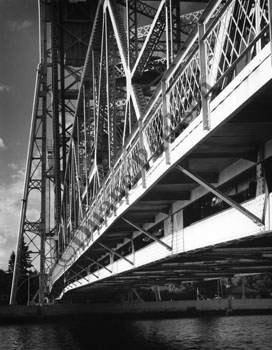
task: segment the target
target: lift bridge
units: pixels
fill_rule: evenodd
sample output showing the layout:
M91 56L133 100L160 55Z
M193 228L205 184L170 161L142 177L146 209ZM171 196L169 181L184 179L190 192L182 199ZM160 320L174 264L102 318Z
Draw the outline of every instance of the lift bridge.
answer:
M209 279L224 278L245 274L272 273L272 213L271 209L272 175L272 76L271 41L272 29L270 0L153 1L119 0L39 0L40 31L40 60L38 64L17 250L10 303L15 303L20 273L19 264L24 241L29 248L33 265L39 273L39 302L43 303L45 296L80 301L112 298L113 294L143 288ZM39 218L33 218L33 209L40 205Z

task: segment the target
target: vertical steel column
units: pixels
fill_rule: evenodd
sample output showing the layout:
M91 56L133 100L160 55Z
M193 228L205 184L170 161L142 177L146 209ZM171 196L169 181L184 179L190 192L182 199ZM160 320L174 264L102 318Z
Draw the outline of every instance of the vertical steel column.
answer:
M261 17L260 10L261 12L260 0L255 0L255 5L254 9L255 13L255 25L256 35L258 35L260 33L261 29ZM258 54L261 50L261 40L258 40L256 43L256 50Z
M113 166L115 158L117 154L118 149L117 144L117 137L116 104L115 68L114 47L114 37L112 27L107 13L105 13L105 35L106 57L106 74L107 96L107 107L108 129L108 144L109 168Z
M86 89L86 85L87 84L83 83L83 92L82 90L83 98L83 107L84 129L84 156L85 160L84 165L84 175L86 179L85 185L85 189L89 188L88 187L88 167L87 163L88 161L88 157L87 150L88 150L87 146L87 142L89 141L91 141L87 139L87 129L88 117L87 110L89 110L89 102L87 96ZM88 195L86 195L85 204L88 205Z
M169 132L170 128L169 123L169 105L167 97L167 92L166 94L167 86L165 80L162 80L161 84L162 88L162 114L163 122L163 133L162 137L163 147L165 154L166 160L166 164L170 164L169 142Z
M43 305L45 296L46 286L45 262L46 259L45 256L46 228L46 169L46 153L47 149L46 140L47 130L46 120L47 116L46 107L46 99L43 99L43 104L42 111L43 109L42 122L42 148L41 181L41 212L40 235L40 275L39 284L40 288L39 295L39 303Z
M174 57L177 53L180 48L181 44L181 20L180 5L180 1L178 0L169 0L170 2L170 27L174 29L171 32L171 44L172 42L171 51L171 62L173 61Z
M127 36L128 58L128 67L132 68L134 65L136 61L138 54L138 34L137 29L138 25L137 20L137 9L136 11L137 5L136 0L126 0L126 9L127 31Z
M22 245L24 234L24 228L26 216L27 204L29 189L29 184L31 177L32 156L34 147L34 143L36 130L36 119L38 107L39 99L40 88L41 76L41 69L39 66L36 76L34 99L30 135L28 147L28 151L26 169L24 184L24 189L22 201L21 206L20 218L19 229L17 240L17 244L14 265L13 277L12 282L10 300L10 304L12 305L16 303L16 299L18 283L20 272L20 264L22 249Z
M40 242L36 242L35 246L38 250L36 253L40 260L39 288L38 292L39 296L39 302L43 304L46 287L46 270L45 266L46 260L45 250L46 236L46 202L47 180L46 161L47 139L47 52L47 26L45 18L46 14L46 1L42 0L39 3L39 22L40 44L40 62L36 77L35 89L32 113L29 143L28 148L23 198L21 207L20 220L13 276L10 299L10 304L15 304L19 277L20 273L20 266L22 251L22 244L26 230L33 235L30 240L29 244L34 240L38 238ZM26 217L27 210L30 191L35 189L40 191L41 211L39 220L33 223L29 222Z
M43 4L42 23L43 38L41 46L42 64L42 110L41 120L42 126L42 139L41 172L41 212L40 235L40 266L39 289L39 303L42 304L44 303L44 299L46 288L46 284L47 278L45 269L45 265L46 259L45 252L46 232L50 230L46 226L46 172L46 163L47 141L47 100L46 96L47 92L47 50L47 25L45 20L46 12L45 10L46 2L42 1Z
M166 55L167 69L168 69L172 60L171 61L172 55L169 53L173 50L171 50L171 45L172 43L170 39L172 35L170 32L172 33L171 21L169 18L169 13L171 17L169 6L169 0L166 0L165 7L165 11L166 29ZM170 29L171 27L171 31Z
M269 20L269 25L270 41L271 57L271 65L272 63L272 0L268 0Z
M203 38L205 34L205 23L203 22L199 22L198 26L199 44L199 49L200 71L200 86L201 90L202 106L203 122L203 126L204 130L209 130L210 128L209 108L208 93L209 87L208 89L207 76L207 56L205 42L204 38Z
M142 119L139 119L138 123L139 129L139 139L140 151L144 152L144 155L146 151L144 146L143 133L143 124ZM142 185L143 188L146 188L146 171L144 165L141 166Z
M101 38L101 44L99 62L99 68L97 90L98 98L96 120L97 120L96 127L96 139L97 137L96 148L97 164L99 171L99 179L101 185L104 175L108 169L108 160L106 165L104 159L106 151L107 153L109 148L105 145L104 138L105 133L104 131L105 117L106 107L107 109L106 100L107 96L106 95L107 91L106 90L106 78L105 73L106 75L105 48L105 14L104 12L103 21L102 31Z
M110 169L113 164L112 157L112 154L112 125L110 124L114 121L112 121L111 108L110 104L112 103L111 99L110 88L111 81L110 80L109 63L110 59L109 46L109 23L107 11L104 13L105 23L105 49L106 71L106 93L107 105L106 103L107 110L108 132L108 165Z
M62 148L62 170L63 172L62 177L62 181L63 179L65 174L66 166L66 128L65 105L65 98L64 94L65 88L65 78L64 55L64 47L63 30L64 32L63 23L63 9L61 5L62 1L58 0L58 12L59 30L58 34L59 38L59 50L60 72L60 92L61 102L60 100L61 106L61 126L62 130L61 137L61 141L60 145Z
M128 176L129 178L128 169L128 162L126 149L127 148L123 147L123 155L122 155L124 166L124 177L126 180L127 181ZM125 184L125 194L126 204L129 205L129 196L128 192L129 192L127 184Z
M96 66L95 67L96 63L94 50L91 51L92 69L91 73L92 77L93 104L93 108L94 128L94 165L97 166L97 153L98 137L97 133L98 127L98 115L99 111L98 104L98 92L96 86L97 82L96 79L97 75L95 70Z
M61 189L60 166L60 139L59 106L59 87L58 56L58 29L59 25L57 15L57 8L56 4L52 3L52 9L53 13L51 25L51 33L52 65L52 87L53 101L52 105L53 111L53 136L54 170L55 209L55 218L56 230L58 229L58 225L60 221L61 197Z

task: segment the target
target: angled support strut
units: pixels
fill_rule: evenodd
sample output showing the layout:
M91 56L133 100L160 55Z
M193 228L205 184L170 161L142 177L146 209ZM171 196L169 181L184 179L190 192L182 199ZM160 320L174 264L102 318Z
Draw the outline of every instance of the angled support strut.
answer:
M228 196L221 192L221 191L198 176L192 173L186 169L179 165L177 165L176 168L183 173L189 177L214 194L232 207L234 208L250 219L256 224L260 226L263 226L264 224L260 218L259 218L242 206Z
M125 257L114 250L113 250L110 248L101 243L98 243L99 245L113 254L114 254L121 258L122 259L123 259L129 263L134 266L134 263Z
M137 230L141 232L150 238L163 246L167 249L171 251L172 249L171 247L162 241L158 238L153 235L136 224L128 220L123 217L122 218L123 222L124 221L133 227Z
M100 267L103 268L104 268L111 273L113 272L108 268L102 264L95 260L89 257L86 257L86 259L90 261L94 264L95 264Z

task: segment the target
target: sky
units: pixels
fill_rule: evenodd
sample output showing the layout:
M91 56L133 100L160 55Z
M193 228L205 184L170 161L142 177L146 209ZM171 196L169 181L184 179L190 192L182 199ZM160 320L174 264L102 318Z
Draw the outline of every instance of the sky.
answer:
M0 118L0 269L6 270L11 252L16 249L16 245L20 215L21 200L23 192L24 176L31 117L35 81L36 69L39 62L38 41L38 0L0 0Z

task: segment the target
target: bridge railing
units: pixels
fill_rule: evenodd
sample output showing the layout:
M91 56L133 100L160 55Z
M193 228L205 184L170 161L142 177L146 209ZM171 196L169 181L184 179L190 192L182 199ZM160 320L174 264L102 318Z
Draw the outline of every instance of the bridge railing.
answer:
M145 113L139 122L139 126L124 148L123 152L117 160L111 172L100 189L96 197L90 206L87 214L62 256L59 262L64 261L67 266L72 264L77 253L89 240L93 240L95 234L99 235L99 230L109 217L116 214L116 208L127 199L127 193L141 178L144 186L145 176L156 159L165 150L165 144L173 142L192 121L202 112L203 118L209 119L208 108L210 101L218 95L237 75L247 64L254 57L258 54L266 44L270 43L270 37L269 33L271 18L270 13L269 0L229 0L225 2L221 1L212 4L200 19L198 30L192 33L189 41L177 56L172 66L166 73L146 109ZM59 268L55 268L52 277L53 281L57 279L60 272Z
M217 6L205 17L200 19L201 23L199 27L203 25L203 32L193 36L184 53L178 58L179 64L174 74L170 70L170 74L166 73L164 80L167 87L165 101L167 105L165 118L163 95L163 87L159 88L155 97L147 108L147 111L143 118L146 139L150 153L155 153L162 148L166 137L169 142L173 142L177 137L199 114L204 102L208 103L221 92L260 51L270 41L269 32L269 2L265 0L248 1L242 0L232 0L226 2L219 10ZM203 43L203 49L199 48Z
M269 34L269 1L265 0L250 1L240 0L236 0L227 2L219 15L218 20L213 23L206 32L202 39L205 43L207 52L206 64L208 69L209 83L211 88L223 89L243 68L252 58L256 56L265 45L270 41Z

